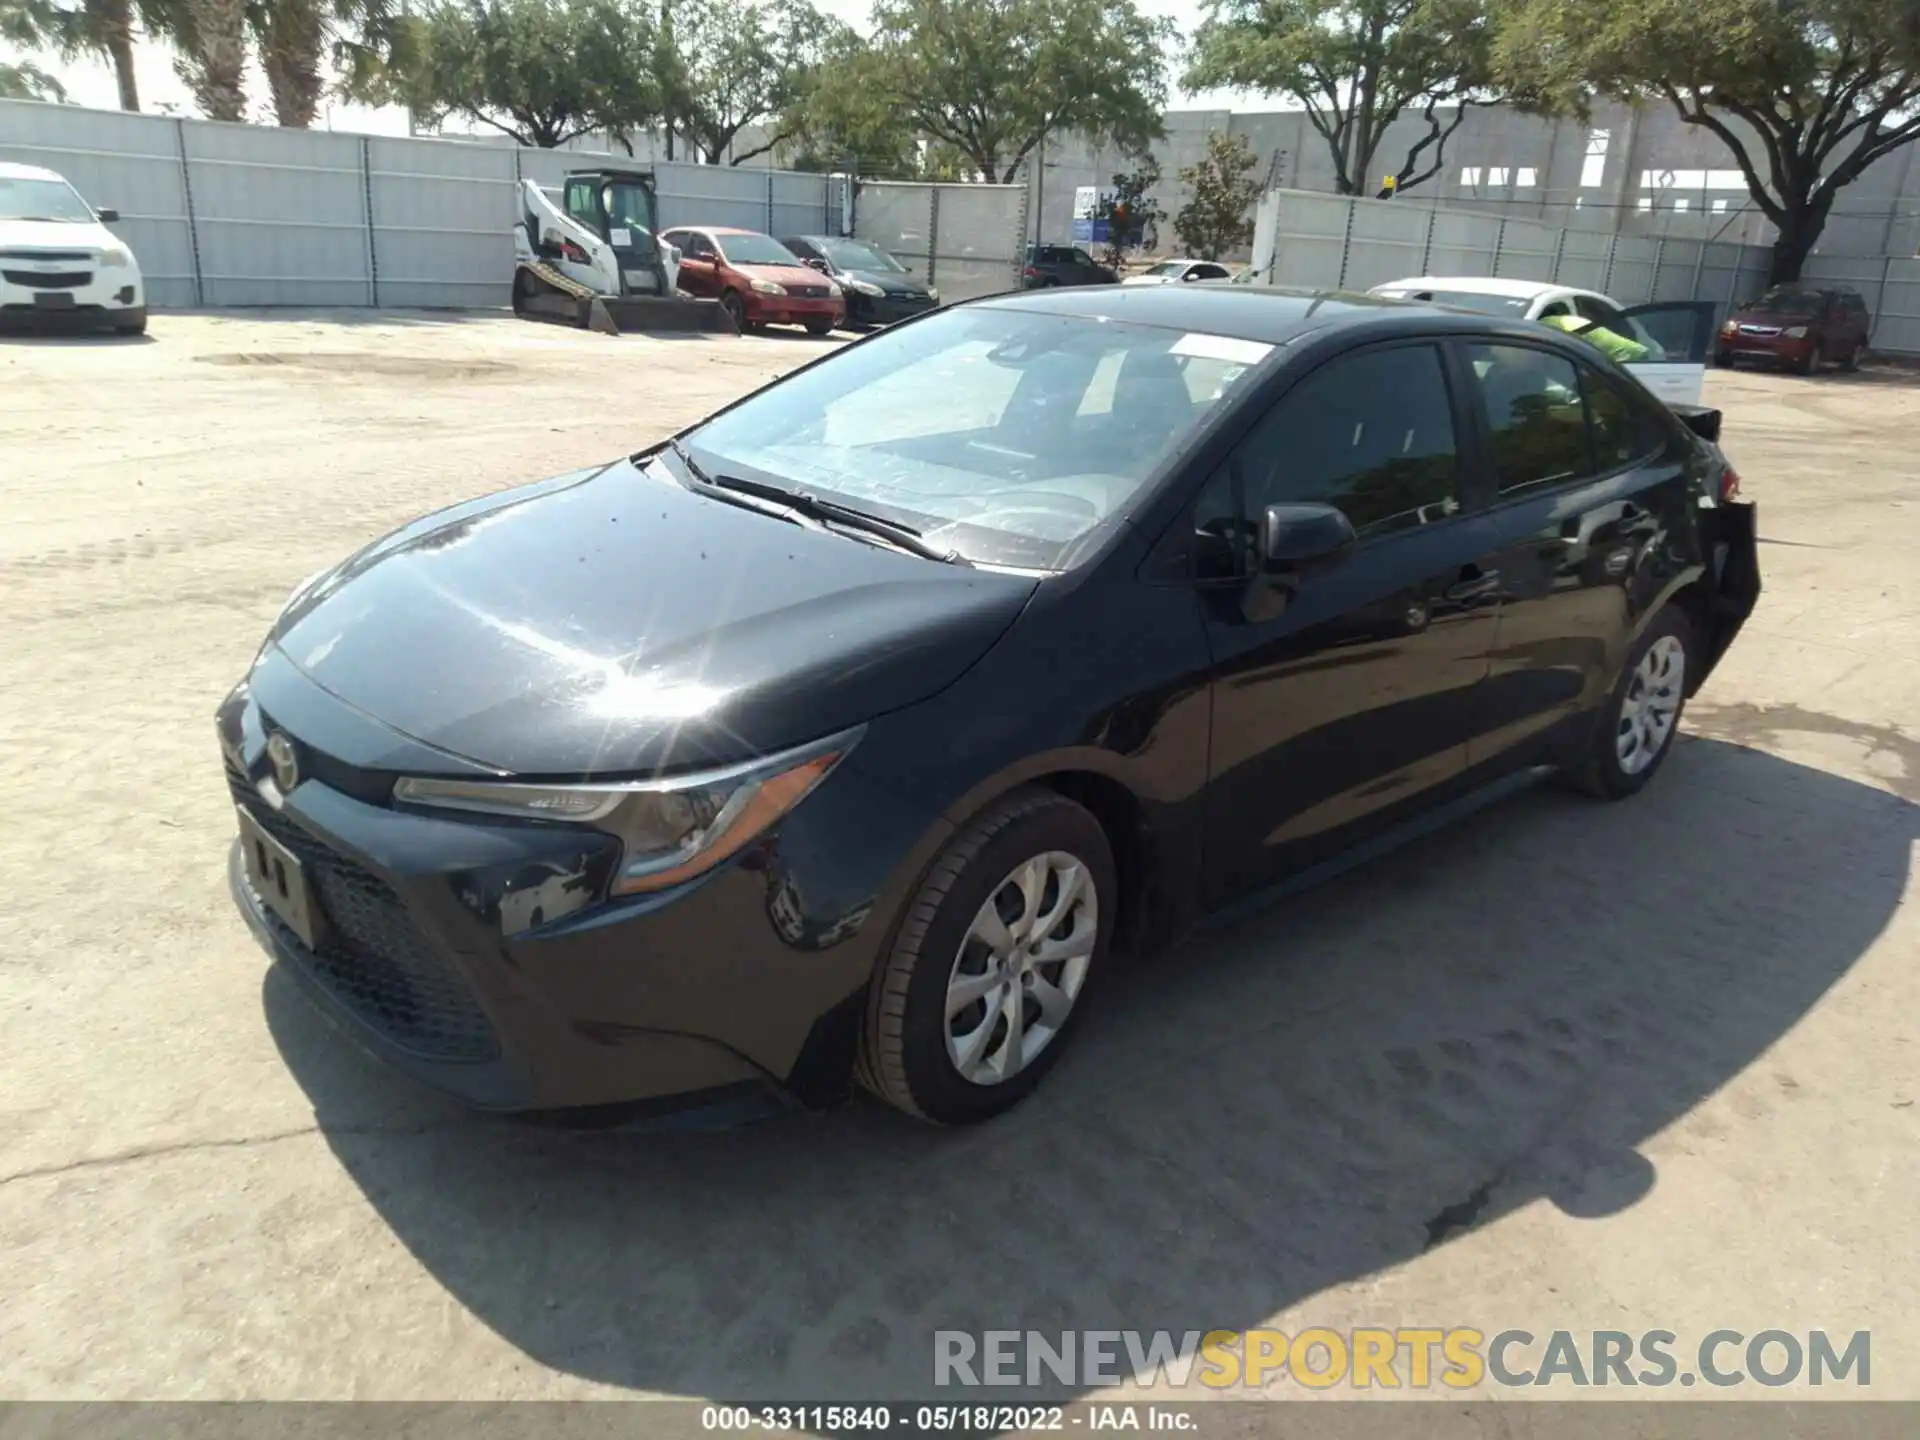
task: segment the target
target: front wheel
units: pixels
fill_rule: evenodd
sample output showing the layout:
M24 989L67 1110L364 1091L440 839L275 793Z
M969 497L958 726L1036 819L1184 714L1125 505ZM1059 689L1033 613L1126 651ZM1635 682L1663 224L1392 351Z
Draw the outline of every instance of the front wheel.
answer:
M1842 371L1851 373L1859 370L1865 350L1865 343L1857 343L1849 349L1839 363L1839 367Z
M875 979L860 1056L860 1079L880 1098L917 1118L948 1125L982 1121L1010 1109L1034 1089L1061 1054L1108 948L1118 900L1116 873L1108 840L1098 821L1082 806L1050 790L1030 788L1014 792L989 808L949 845L912 899L890 952Z
M730 289L722 292L719 302L728 315L738 333L745 333L748 329L745 305L738 292Z
M1820 347L1816 344L1809 349L1793 366L1794 370L1801 375L1812 375L1817 372L1821 358Z
M1714 365L1719 368L1731 368L1733 364L1733 356L1729 351L1719 350L1714 353Z
M147 328L147 317L143 314L136 318L125 320L116 320L113 324L113 329L116 334L124 336L136 336L143 335Z
M1648 783L1671 749L1684 707L1694 640L1690 619L1678 605L1669 605L1654 617L1636 645L1608 703L1584 762L1567 776L1576 787L1603 799L1619 799L1636 793Z
M833 321L829 319L808 319L804 324L804 328L809 335L820 337L828 335L833 327Z

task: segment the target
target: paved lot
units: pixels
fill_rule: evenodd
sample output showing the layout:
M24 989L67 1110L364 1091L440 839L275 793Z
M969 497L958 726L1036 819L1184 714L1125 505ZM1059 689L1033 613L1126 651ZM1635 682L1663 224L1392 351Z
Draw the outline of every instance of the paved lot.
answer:
M1920 391L1911 377L1710 376L1749 494L1762 504L1767 593L1745 636L1690 713L1689 739L1647 796L1610 808L1540 789L1117 980L1075 1051L1032 1105L968 1134L930 1133L871 1105L712 1136L578 1135L468 1118L346 1051L268 967L228 904L223 877L231 826L210 716L294 582L404 518L463 496L622 452L818 350L811 340L619 341L497 320L157 317L147 343L0 341L0 1243L0 1394L19 1397L888 1396L924 1390L934 1328L1451 1326L1873 1331L1873 1394L1920 1398L1920 1069L1913 867L1920 789Z

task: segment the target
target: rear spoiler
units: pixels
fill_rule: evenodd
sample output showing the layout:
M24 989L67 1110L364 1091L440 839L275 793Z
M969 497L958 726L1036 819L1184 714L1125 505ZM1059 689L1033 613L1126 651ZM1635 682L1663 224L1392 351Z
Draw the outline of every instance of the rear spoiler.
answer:
M1682 404L1670 406L1673 411L1691 431L1702 439L1715 444L1720 440L1722 425L1722 412L1715 408L1693 405Z

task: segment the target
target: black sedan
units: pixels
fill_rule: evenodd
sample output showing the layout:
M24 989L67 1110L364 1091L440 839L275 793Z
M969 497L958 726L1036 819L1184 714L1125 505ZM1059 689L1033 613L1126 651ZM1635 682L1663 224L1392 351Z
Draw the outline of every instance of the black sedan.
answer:
M891 324L932 310L939 302L938 290L918 279L892 255L864 241L846 237L796 236L783 238L782 243L809 266L829 275L842 289L847 325L860 326Z
M1060 1057L1116 946L1146 948L1362 843L1381 844L1436 805L1547 765L1601 798L1633 795L1668 758L1683 707L1739 630L1759 591L1752 514L1719 451L1590 347L1537 325L1355 297L1188 286L1030 292L950 308L840 349L634 457L460 505L407 526L298 588L217 724L239 825L232 888L273 954L342 1028L410 1074L485 1108L631 1112L766 1095L823 1106L859 1082L902 1109L937 1122L977 1121L1017 1103Z

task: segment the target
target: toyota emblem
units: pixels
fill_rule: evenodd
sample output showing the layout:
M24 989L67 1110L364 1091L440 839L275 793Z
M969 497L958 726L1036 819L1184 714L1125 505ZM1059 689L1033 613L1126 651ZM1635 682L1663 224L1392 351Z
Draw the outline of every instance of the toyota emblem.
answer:
M281 733L275 732L269 737L266 747L266 755L271 766L276 784L283 794L291 792L301 780L296 749L290 739Z

